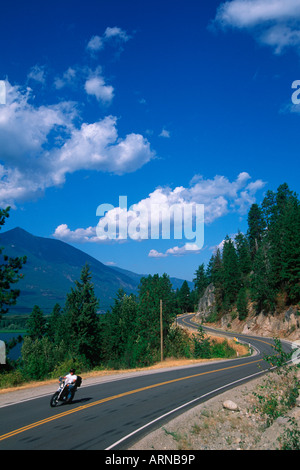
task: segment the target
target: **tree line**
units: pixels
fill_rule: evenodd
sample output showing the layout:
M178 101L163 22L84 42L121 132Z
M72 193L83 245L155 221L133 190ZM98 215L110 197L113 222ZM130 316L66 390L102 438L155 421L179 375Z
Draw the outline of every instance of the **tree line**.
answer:
M202 296L207 286L213 284L215 291L215 309L213 313L213 319L219 318L236 307L240 320L246 319L248 312L249 303L252 302L257 312L263 312L271 314L290 305L297 305L300 300L300 206L297 194L289 189L288 185L284 183L278 187L276 192L268 190L261 204L252 204L248 214L248 226L246 234L239 232L232 239L227 235L224 240L222 248L218 248L211 258L206 268L203 263L196 272L195 286L198 299Z
M160 360L161 348L160 337L161 333L160 320L160 301L162 301L163 313L162 317L163 343L164 358L231 356L236 353L226 344L217 346L202 335L192 337L176 325L176 317L180 310L178 302L179 291L174 291L170 280L167 274L142 277L137 295L128 295L120 288L112 306L106 314L98 314L98 300L95 295L89 265L84 265L80 278L67 296L64 306L55 305L50 316L45 316L39 306L35 305L28 319L26 333L23 339L21 358L13 364L8 364L7 371L15 369L23 380L37 380L61 375L72 366L82 371L98 368L123 369L149 366ZM191 292L185 290L185 282L183 292Z
M192 297L188 284L184 282L182 288L174 291L169 277L165 274L161 276L157 275L141 278L138 295L127 295L121 288L117 293L113 305L106 314L98 314L99 301L95 294L89 265L85 265L82 269L80 279L75 281L75 285L67 295L63 306L56 304L50 315L46 316L38 305L34 306L26 322L26 332L24 336L13 340L8 346L8 352L18 341L22 341L21 357L16 361L8 361L0 370L3 374L14 371L16 380L24 380L41 379L62 374L72 366L85 371L97 367L129 368L149 365L160 359L160 300L163 306L163 321L164 355L180 356L193 355L194 344L186 334L174 324L177 314L189 308ZM0 250L0 320L8 311L10 306L16 303L19 292L15 285L22 276L21 271L27 257L9 258ZM9 208L0 211L0 229L9 215Z
M39 306L34 306L26 325L27 330L23 340L21 359L15 365L10 363L2 370L17 369L18 373L30 380L63 374L72 365L84 370L97 367L126 368L149 366L160 359L160 299L163 306L163 337L164 357L211 357L214 345L201 333L193 338L176 326L176 316L181 313L195 310L202 295L210 284L214 285L215 301L214 319L220 318L224 313L236 309L241 320L247 318L250 301L256 306L257 312L273 313L275 309L300 302L300 209L298 196L283 183L276 192L268 191L261 205L253 204L248 212L248 228L245 234L238 232L234 238L225 237L222 248L216 250L206 267L202 263L195 272L194 289L190 289L186 281L175 292L167 274L148 276L141 279L137 295L128 295L121 288L117 293L112 306L106 314L97 314L99 301L95 295L89 265L83 266L80 278L67 296L63 306L56 304L50 316L45 316ZM18 291L14 285L22 275L21 270L26 258L11 259L2 255L3 261L0 265L0 318L17 299ZM0 210L0 228L4 223L10 210ZM217 354L233 354L225 349Z

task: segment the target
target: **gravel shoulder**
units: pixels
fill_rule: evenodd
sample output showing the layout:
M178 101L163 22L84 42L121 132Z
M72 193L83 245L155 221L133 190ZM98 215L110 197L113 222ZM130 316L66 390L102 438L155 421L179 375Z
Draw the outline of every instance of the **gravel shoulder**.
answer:
M266 375L217 396L201 404L182 414L134 444L129 450L244 450L280 450L282 446L282 440L288 429L295 435L295 428L300 432L300 404L298 399L297 404L281 416L274 420L271 425L267 425L266 418L253 409L256 403L255 394L261 391L266 386L266 380L275 380L279 379L272 373ZM224 403L229 400L237 405L237 409L233 411L224 407ZM296 423L292 426L289 420L292 417ZM297 433L298 440L300 446L300 437Z

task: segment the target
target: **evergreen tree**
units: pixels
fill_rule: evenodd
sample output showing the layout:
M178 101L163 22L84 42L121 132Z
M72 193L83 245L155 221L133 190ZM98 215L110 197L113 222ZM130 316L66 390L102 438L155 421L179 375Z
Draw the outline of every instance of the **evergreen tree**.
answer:
M110 365L117 367L121 366L130 367L133 365L133 361L135 342L137 337L135 323L136 325L137 307L135 296L131 295L130 296L126 295L123 289L119 289L113 305L110 310L105 316L103 327L101 335L102 352L104 360Z
M262 241L265 227L265 222L263 216L262 210L257 204L253 204L250 209L248 215L248 234L247 232L249 242L251 257L253 259L258 250L259 247Z
M248 315L248 299L247 292L246 288L241 288L238 294L237 301L237 309L239 317L239 320L244 320Z
M163 338L167 338L170 327L176 316L176 300L169 277L165 274L161 277L157 274L155 275L142 278L140 282L139 291L136 326L138 337L135 349L135 356L137 364L149 365L159 358L160 344L160 300L162 300L163 312Z
M27 329L26 336L30 337L31 340L38 340L44 337L46 330L46 320L44 316L42 311L39 306L35 305L28 319L27 324Z
M61 342L65 342L65 338L67 334L67 327L64 315L61 307L57 302L54 306L52 311L48 319L46 326L46 335L49 339L51 341L55 344L59 345Z
M179 291L178 296L179 303L179 307L182 313L191 312L189 311L193 310L193 305L191 297L191 293L190 289L186 280L185 280L182 285Z
M263 218L267 229L267 231L274 221L274 216L275 218L277 210L276 207L276 195L274 191L268 190L265 196L261 206L261 207Z
M208 277L205 271L204 263L202 263L198 268L195 273L195 277L193 280L195 288L196 296L196 302L198 303L199 300L203 295L206 288L209 284L208 279Z
M75 281L76 286L67 296L65 307L65 312L68 331L67 335L69 350L78 357L85 358L89 364L95 364L99 359L100 346L99 343L99 319L97 314L98 302L94 292L94 287L91 281L92 276L88 265L85 265L81 271L80 281Z
M241 287L241 275L239 267L238 258L233 241L227 236L226 236L223 248L223 271L224 293L224 305L228 308L232 306L236 301L239 290Z
M298 303L300 299L300 206L299 201L295 198L291 198L282 212L280 219L280 235L274 244L280 251L280 256L276 252L272 246L271 254L271 260L274 278L275 278L277 288L286 293L288 302ZM278 241L280 241L280 247L278 247Z
M251 293L252 300L256 301L257 310L258 312L263 311L268 312L274 309L275 305L275 294L274 289L272 283L270 264L267 255L267 248L263 243L259 248L255 256L253 264L253 272L251 278Z
M235 238L236 251L238 259L238 264L240 272L242 276L243 282L245 285L247 282L247 277L251 271L251 265L252 265L251 261L250 248L249 243L247 238L244 234L239 231Z
M212 256L210 262L210 278L215 288L215 296L216 312L221 313L223 307L224 293L224 275L223 262L221 254L219 247L216 251L215 255Z

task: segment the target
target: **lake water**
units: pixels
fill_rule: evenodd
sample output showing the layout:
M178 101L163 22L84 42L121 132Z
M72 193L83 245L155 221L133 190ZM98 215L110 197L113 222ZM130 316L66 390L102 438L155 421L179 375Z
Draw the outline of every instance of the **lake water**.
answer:
M19 343L11 350L8 356L11 360L14 360L18 359L21 355L21 353L22 343ZM18 333L1 333L0 331L0 339L1 341L5 341L7 342L13 338L19 338L17 337L23 334Z

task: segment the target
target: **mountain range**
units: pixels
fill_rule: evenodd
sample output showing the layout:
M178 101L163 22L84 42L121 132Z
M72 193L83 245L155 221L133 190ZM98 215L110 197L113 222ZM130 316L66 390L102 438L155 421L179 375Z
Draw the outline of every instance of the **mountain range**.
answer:
M4 248L3 253L11 257L27 256L27 261L22 270L24 277L18 282L17 287L21 291L15 306L10 307L9 314L27 314L31 312L34 305L38 305L43 310L44 314L50 314L56 302L63 306L67 295L75 285L75 280L79 280L82 268L87 263L92 274L92 281L94 285L95 293L99 300L99 312L106 312L113 302L119 288L123 288L126 293L137 294L141 277L148 274L137 274L121 268L107 266L86 253L62 241L33 235L21 228L17 227L0 234L0 246ZM170 278L174 289L180 288L183 283L183 279ZM193 284L189 282L189 286L193 289Z

